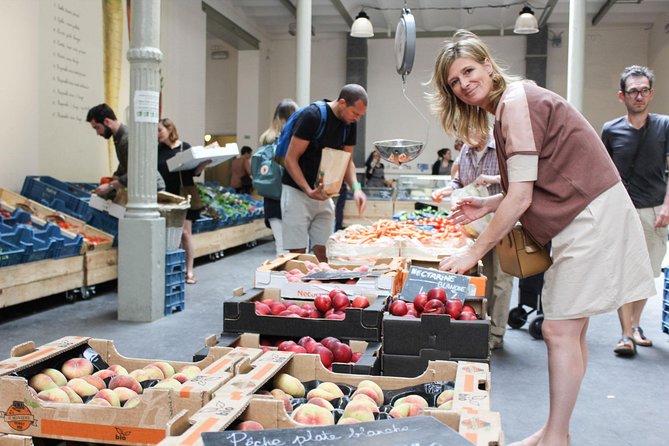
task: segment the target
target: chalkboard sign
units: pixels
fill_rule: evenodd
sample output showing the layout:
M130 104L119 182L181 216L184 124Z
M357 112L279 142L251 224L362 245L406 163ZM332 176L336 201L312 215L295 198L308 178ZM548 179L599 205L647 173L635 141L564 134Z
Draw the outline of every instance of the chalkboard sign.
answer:
M470 287L470 277L468 276L450 273L431 268L424 268L411 266L408 272L407 279L400 294L402 299L406 301L413 301L416 294L429 291L430 289L438 287L444 288L448 297L452 299L456 297L463 301L468 295L472 294L469 289Z
M241 446L252 445L275 446L390 446L472 446L469 442L452 429L433 418L428 416L420 416L398 419L391 419L347 425L327 426L314 426L303 428L277 429L258 431L237 431L205 432L201 435L205 446Z

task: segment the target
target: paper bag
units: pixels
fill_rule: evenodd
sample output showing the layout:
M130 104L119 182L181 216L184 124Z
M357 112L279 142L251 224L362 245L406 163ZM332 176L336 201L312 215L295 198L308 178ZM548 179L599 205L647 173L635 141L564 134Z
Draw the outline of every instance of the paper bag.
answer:
M322 151L322 155L320 164L318 181L322 182L323 190L328 196L338 194L340 190L350 162L351 154L343 150L338 150L325 147Z

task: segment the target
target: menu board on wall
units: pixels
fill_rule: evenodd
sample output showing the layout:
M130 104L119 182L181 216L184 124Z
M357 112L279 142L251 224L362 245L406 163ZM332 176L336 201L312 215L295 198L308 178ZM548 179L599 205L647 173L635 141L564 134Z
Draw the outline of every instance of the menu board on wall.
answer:
M50 79L51 83L49 103L51 118L59 120L83 120L90 105L86 100L90 93L91 85L86 70L90 56L83 41L84 37L82 30L85 26L84 18L72 2L63 0L55 0L44 4L49 4L51 9L49 16L51 22L45 31L49 33L48 45L49 63L44 65L51 73Z

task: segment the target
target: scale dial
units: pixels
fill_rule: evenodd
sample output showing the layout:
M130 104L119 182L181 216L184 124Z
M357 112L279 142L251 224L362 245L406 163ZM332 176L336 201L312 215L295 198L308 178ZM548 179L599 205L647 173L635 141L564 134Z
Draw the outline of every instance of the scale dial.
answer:
M416 42L416 30L414 17L408 8L404 8L396 29L395 40L395 46L396 68L398 73L404 77L410 73L413 66Z

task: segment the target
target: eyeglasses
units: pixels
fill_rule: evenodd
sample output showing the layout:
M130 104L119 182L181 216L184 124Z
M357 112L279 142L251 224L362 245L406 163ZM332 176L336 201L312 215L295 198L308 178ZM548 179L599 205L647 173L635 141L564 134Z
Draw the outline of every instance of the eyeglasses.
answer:
M637 89L633 89L626 91L625 92L626 95L630 97L637 97L640 93L642 97L648 97L650 93L652 90L649 88L643 88L639 90Z

